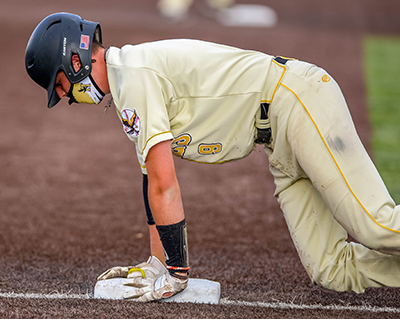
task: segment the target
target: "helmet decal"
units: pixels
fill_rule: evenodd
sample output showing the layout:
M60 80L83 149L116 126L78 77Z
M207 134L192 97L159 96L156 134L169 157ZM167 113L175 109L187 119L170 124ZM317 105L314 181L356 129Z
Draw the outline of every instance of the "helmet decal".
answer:
M65 36L63 39L63 56L66 56L66 49L67 43L67 39Z
M90 38L88 35L81 35L80 46L81 49L88 50L89 46L89 42Z

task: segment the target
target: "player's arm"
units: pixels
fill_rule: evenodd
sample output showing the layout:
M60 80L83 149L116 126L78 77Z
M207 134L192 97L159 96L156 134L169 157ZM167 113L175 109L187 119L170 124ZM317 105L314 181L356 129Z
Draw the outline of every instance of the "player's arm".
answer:
M157 257L165 266L165 258L164 251L162 245L156 226L150 207L148 196L148 178L147 174L143 174L143 180L142 187L144 203L147 219L147 223L149 227L150 240L150 244L151 256Z
M175 171L170 140L155 145L150 149L146 159L146 165L148 176L143 179L144 183L143 188L146 207L148 199L149 205L146 209L150 230L152 256L147 263L140 264L135 267L113 267L98 277L98 281L118 277L126 277L132 281L124 284L136 288L125 293L123 298L132 298L142 302L167 298L178 293L187 287L189 270L186 227L180 190ZM164 260L163 253L165 253L165 259L166 269L158 260Z
M184 219L184 214L180 190L179 184L176 175L172 152L171 151L171 142L167 140L154 145L149 151L146 160L146 169L147 169L149 185L148 186L148 191L150 206L156 225L168 225L178 223Z
M186 227L180 190L176 175L171 149L171 141L165 141L157 144L150 149L146 159L147 178L143 178L144 184L145 206L149 203L149 207L146 207L146 211L150 228L150 236L152 241L152 254L157 254L164 250L167 269L159 263L158 259L152 256L147 263L140 264L136 267L124 267L122 270L128 272L127 278L131 278L131 282L124 284L136 288L124 294L124 298L131 298L141 301L151 301L170 297L178 293L187 287L189 266L188 259ZM106 271L99 279L106 279L115 273L121 273L120 267ZM155 241L155 229L158 233L159 239ZM154 250L153 244L157 244ZM155 226L151 225L154 220Z
M176 176L170 141L165 141L157 144L150 149L146 159L146 167L148 175L148 194L151 211L155 221L156 225L166 257L167 268L172 276L183 279L187 278L189 269L187 240L185 219L179 184Z

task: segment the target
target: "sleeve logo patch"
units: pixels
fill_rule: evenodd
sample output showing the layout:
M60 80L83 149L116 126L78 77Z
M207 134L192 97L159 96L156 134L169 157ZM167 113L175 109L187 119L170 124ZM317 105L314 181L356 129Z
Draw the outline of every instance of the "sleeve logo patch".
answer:
M140 135L141 123L140 119L135 109L131 110L132 109L124 109L121 113L123 128L126 134L130 136L137 137Z

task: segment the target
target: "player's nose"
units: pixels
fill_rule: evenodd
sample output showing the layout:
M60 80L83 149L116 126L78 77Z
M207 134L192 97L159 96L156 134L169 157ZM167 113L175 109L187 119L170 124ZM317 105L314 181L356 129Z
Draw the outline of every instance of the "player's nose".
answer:
M61 99L67 96L67 94L64 90L64 89L60 87L56 87L55 89L57 94L59 97Z

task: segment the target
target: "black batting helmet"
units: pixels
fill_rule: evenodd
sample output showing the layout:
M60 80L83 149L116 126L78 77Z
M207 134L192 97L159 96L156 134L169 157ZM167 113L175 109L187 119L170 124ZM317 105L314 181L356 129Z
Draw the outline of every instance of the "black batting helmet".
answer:
M30 77L38 84L48 91L48 107L50 108L56 105L60 100L54 88L55 81L58 71L63 70L69 81L73 84L79 82L85 78L90 74L92 69L91 56L93 37L102 44L101 28L99 23L88 21L83 19L78 15L67 13L56 13L47 17L40 22L33 32L28 42L25 54L25 63L26 69ZM82 67L78 72L75 72L72 63L72 54L78 54Z

